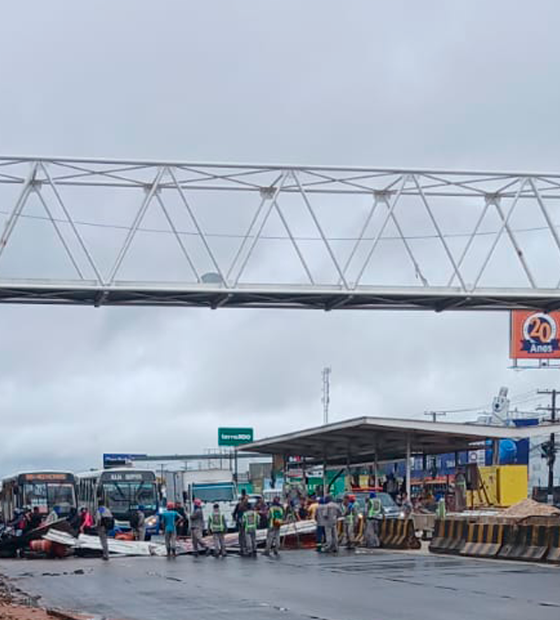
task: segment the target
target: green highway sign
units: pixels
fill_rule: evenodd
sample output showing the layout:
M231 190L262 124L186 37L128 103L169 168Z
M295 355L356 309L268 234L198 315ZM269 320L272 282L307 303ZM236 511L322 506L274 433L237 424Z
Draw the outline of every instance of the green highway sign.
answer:
M254 433L252 428L218 428L218 446L238 446L243 444L252 442Z

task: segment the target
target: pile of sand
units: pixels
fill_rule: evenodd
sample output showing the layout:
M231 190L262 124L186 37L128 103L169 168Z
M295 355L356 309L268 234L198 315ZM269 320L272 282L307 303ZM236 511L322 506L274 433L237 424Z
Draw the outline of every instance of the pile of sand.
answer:
M522 519L529 517L560 517L560 510L550 505L537 502L531 499L525 499L518 502L502 512L500 516L503 516Z

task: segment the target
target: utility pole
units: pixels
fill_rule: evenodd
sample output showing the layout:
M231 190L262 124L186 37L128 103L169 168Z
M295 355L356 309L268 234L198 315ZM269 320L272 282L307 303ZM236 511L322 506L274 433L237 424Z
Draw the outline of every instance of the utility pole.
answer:
M553 504L554 488L554 468L556 456L555 434L551 432L548 444L545 450L549 471L548 479L547 502L549 504ZM538 408L550 411L551 415L550 420L553 424L556 420L556 400L557 392L556 388L551 390L538 390L537 394L545 394L551 396L551 403L550 407L544 407Z
M330 392L330 377L332 370L330 367L324 367L322 371L322 393L323 415L323 424L328 424L329 418Z
M423 413L425 414L424 415L433 417L432 418L432 422L437 422L437 417L440 416L446 416L446 412L440 411L427 411Z

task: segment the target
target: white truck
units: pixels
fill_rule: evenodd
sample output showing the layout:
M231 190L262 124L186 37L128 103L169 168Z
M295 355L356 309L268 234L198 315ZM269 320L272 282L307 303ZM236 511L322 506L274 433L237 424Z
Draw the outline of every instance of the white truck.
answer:
M189 511L192 511L194 499L201 499L206 524L215 504L219 504L221 512L225 517L228 530L235 530L235 524L233 514L237 501L237 489L233 477L233 473L227 469L211 469L203 470L189 470L183 473L183 484L186 491Z

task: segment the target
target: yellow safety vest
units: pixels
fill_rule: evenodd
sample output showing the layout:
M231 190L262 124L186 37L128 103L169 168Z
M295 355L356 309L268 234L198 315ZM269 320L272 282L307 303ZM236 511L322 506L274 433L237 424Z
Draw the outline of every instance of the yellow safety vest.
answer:
M381 514L382 510L382 505L381 501L377 498L373 498L368 500L368 506L367 517L371 519L371 518L375 518Z
M225 519L223 515L219 513L214 513L210 516L209 523L209 529L214 533L219 533L224 532L226 528Z

